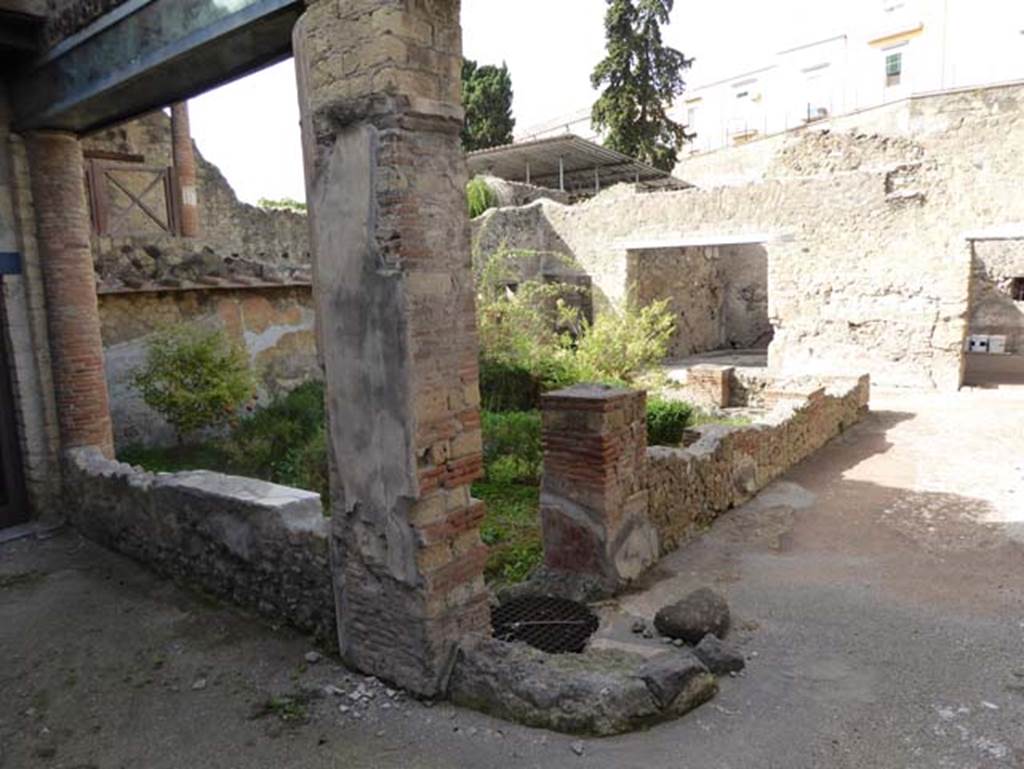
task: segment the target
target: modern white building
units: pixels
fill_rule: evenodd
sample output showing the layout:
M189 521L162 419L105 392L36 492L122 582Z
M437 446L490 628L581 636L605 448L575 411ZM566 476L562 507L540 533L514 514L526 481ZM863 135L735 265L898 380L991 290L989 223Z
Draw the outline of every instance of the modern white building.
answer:
M701 61L696 62L690 79L695 82L675 106L671 114L697 135L688 152L698 153L745 142L834 115L845 114L922 93L1024 79L1024 0L849 0L846 18L835 25L842 28L809 36L807 40L779 51L757 68L722 79L700 83ZM540 138L570 131L594 139L587 108L523 132L521 139Z

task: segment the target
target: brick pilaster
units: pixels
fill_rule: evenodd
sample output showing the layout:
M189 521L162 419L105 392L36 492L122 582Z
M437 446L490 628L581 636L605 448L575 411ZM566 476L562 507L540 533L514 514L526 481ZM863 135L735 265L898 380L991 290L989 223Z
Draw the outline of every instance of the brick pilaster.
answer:
M612 591L635 578L656 560L659 551L656 532L647 517L646 461L646 394L642 391L622 390L599 385L579 385L542 395L544 462L541 509L546 567L552 571L589 577Z
M197 192L197 172L190 127L189 115L187 102L179 102L171 106L171 128L173 161L179 195L180 227L180 234L185 237L196 237L199 233L199 214Z
M351 665L426 695L441 691L459 637L487 629L488 613L482 573L487 551L478 534L483 505L470 497L469 485L482 468L474 297L465 196L466 168L459 138L461 46L458 1L350 0L311 2L294 33L302 121L320 350L325 369L333 467L332 545L341 653Z
M26 136L40 262L42 267L54 384L62 450L85 446L97 446L109 457L113 457L113 443L90 236L90 223L84 186L82 149L78 138L72 134L54 131L35 131Z

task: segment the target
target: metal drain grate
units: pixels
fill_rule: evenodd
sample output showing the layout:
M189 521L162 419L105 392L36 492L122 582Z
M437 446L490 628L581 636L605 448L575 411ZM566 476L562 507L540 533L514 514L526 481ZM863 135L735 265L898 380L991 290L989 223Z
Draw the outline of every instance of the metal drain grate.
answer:
M566 599L536 596L527 596L506 602L493 609L491 618L494 638L507 641L522 641L535 648L550 653L581 653L590 637L597 629L599 624L598 617L583 604Z

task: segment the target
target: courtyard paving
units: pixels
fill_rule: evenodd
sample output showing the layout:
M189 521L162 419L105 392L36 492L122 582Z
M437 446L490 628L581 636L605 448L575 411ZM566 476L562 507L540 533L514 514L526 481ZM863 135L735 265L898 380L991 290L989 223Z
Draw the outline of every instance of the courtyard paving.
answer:
M727 596L734 610L734 637L750 660L743 676L724 679L719 696L687 717L640 733L605 739L582 739L527 729L447 705L415 702L316 654L307 639L172 584L66 530L48 538L0 544L0 766L81 769L372 767L606 767L734 769L1024 767L1024 387L942 394L875 393L871 415L742 508L725 515L707 534L665 559L639 589L619 599L619 609L649 616L661 604L696 586L711 585Z

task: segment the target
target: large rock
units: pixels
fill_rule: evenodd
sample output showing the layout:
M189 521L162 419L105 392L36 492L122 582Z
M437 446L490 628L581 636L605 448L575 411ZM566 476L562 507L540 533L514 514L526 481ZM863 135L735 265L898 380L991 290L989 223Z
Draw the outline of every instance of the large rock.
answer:
M661 709L670 709L674 712L681 713L687 712L711 697L717 689L713 678L703 663L688 649L680 649L663 653L652 658L639 669L638 673L655 697Z
M700 588L677 602L664 607L656 614L654 621L655 627L662 635L683 640L692 645L697 644L709 633L722 638L728 630L730 619L729 608L724 598L709 588Z
M713 674L720 675L741 671L745 666L745 660L742 654L732 646L721 640L715 635L708 633L694 649L694 653Z

